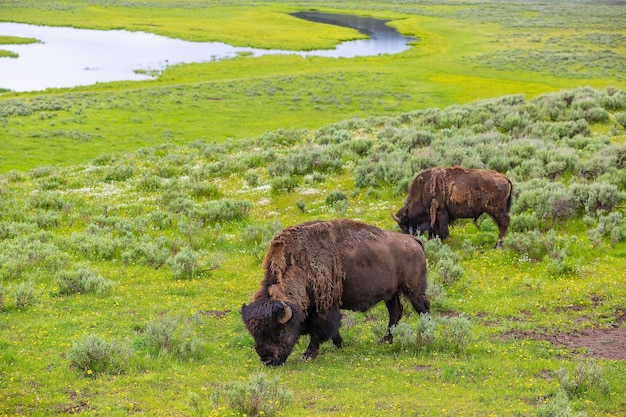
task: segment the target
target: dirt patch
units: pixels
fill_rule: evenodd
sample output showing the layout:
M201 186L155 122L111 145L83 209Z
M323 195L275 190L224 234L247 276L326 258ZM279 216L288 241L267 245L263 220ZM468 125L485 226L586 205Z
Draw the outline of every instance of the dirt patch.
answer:
M536 340L544 340L549 342L556 346L565 347L570 350L575 350L585 348L589 351L589 354L595 357L614 360L626 360L626 328L620 327L621 328L603 329L585 329L575 334L568 334L564 333L555 335L545 335L535 334L528 332L513 332L505 334L505 339L518 338L528 338Z

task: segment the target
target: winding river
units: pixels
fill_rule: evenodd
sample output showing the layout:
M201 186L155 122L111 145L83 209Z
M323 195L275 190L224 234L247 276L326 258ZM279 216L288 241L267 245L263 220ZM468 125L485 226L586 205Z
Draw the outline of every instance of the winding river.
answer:
M0 45L0 49L9 50L19 54L18 58L0 58L0 89L16 91L34 91L57 87L71 87L112 81L149 79L170 65L195 62L207 62L230 58L243 54L258 56L270 54L293 54L303 56L318 56L340 58L400 53L410 48L410 42L416 39L401 35L382 20L364 17L307 12L300 12L293 15L314 22L350 27L368 35L368 39L350 41L339 44L335 49L304 51L275 50L239 47L217 42L189 42L148 33L119 30L102 31L64 27L53 27L0 22L0 35L35 38L42 42L25 45Z

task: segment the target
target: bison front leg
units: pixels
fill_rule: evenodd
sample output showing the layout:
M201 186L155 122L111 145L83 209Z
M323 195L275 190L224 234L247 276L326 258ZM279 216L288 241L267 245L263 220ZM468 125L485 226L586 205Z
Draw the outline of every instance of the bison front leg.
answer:
M313 317L308 325L310 337L310 343L303 355L303 359L313 359L317 357L320 344L325 341L332 339L333 343L337 348L341 348L343 341L339 331L341 320L341 314L338 308L325 314L327 315Z
M385 301L389 314L389 321L386 335L381 339L381 343L387 342L392 343L393 341L392 328L397 325L402 315L403 308L402 304L400 300L400 292L396 292L389 300Z
M318 356L320 341L318 337L311 334L311 340L306 350L303 355L303 359L305 360L314 359Z

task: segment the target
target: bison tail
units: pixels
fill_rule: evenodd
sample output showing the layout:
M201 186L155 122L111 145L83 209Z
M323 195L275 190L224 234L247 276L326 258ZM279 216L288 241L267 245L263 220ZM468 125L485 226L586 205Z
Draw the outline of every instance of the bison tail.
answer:
M510 179L507 176L507 180L509 185L509 191L507 199L507 203L506 208L507 212L509 212L511 208L512 204L513 189L513 185Z

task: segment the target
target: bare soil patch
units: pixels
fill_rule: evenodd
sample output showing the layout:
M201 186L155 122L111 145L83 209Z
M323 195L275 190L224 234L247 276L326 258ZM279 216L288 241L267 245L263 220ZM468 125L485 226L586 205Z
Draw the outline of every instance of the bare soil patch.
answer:
M621 328L601 329L585 329L573 334L564 333L553 335L544 335L527 332L513 332L505 335L505 338L528 338L536 340L544 340L549 342L556 346L565 347L572 351L586 348L591 356L613 360L626 360L626 328L620 327Z

